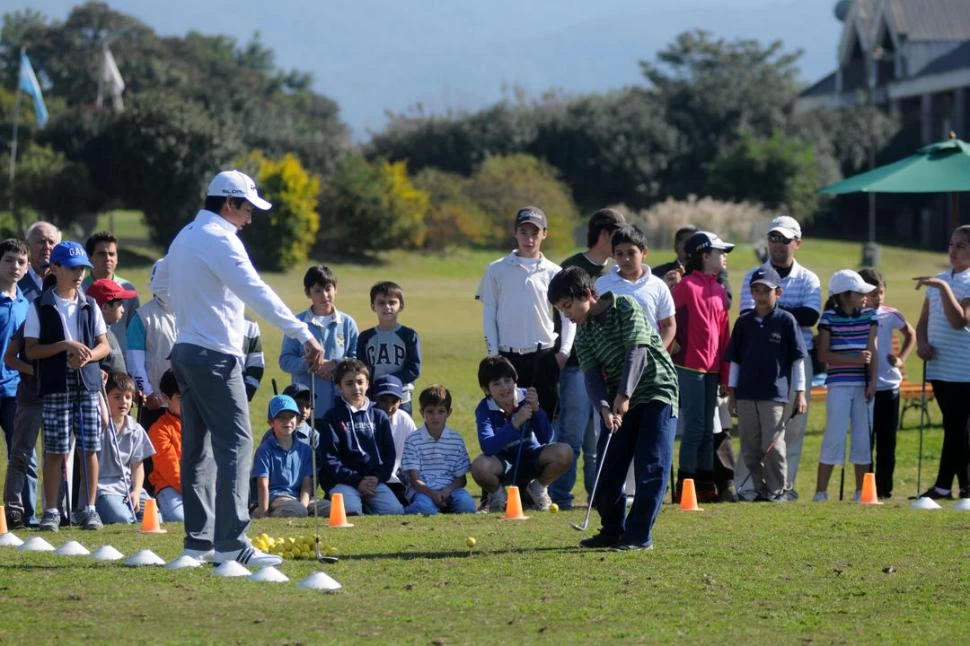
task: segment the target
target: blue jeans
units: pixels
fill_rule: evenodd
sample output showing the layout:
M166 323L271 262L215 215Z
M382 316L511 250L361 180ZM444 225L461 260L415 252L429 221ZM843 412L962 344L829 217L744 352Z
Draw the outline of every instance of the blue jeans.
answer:
M181 494L171 487L168 487L156 493L156 498L160 514L164 522L184 522L183 502Z
M429 496L419 492L415 493L412 503L404 508L404 514L411 514L434 515L440 512L451 513L476 513L477 507L473 498L463 487L452 491L447 504L443 509L438 507Z
M677 422L670 405L658 400L636 405L625 415L620 429L612 435L608 452L603 450L610 433L602 432L599 443L599 456L604 462L596 497L594 503L601 517L603 534L617 539L624 544L648 546L652 545L651 531L662 506L667 485L667 475L671 466L674 440ZM636 480L636 493L628 515L623 487L632 459Z
M360 515L364 513L372 515L397 515L405 513L403 507L389 487L384 483L378 483L376 496L363 499L357 489L348 485L340 484L333 487L329 492L331 496L335 493L343 494L345 512L349 515Z
M577 465L581 451L586 445L585 441L595 427L595 412L586 392L584 376L578 366L570 366L563 369L560 374L559 391L559 418L556 427L556 441L565 443L572 447L574 454L574 459L568 470L551 484L548 489L550 497L563 509L571 508L574 497L572 493L577 477ZM595 450L585 452L584 483L588 494L592 486L592 481L595 477Z
M95 507L101 519L104 524L131 524L135 522L136 518L132 513L125 496L114 494L99 494L97 498ZM147 493L143 490L141 493L141 506L138 515L139 520L144 509L144 503L149 497Z
M14 461L15 433L15 420L17 409L17 397L1 397L0 402L0 424L3 430L7 449L8 473L7 486L19 488L18 494L15 501L5 493L9 507L16 508L11 502L18 502L22 505L23 520L26 525L31 525L37 523L36 512L36 503L38 475L37 470L36 450L32 445L29 450L29 458L26 462L26 467L22 487L17 487L20 477L14 477L14 473L17 469ZM36 444L36 432L32 437Z
M717 391L720 375L716 373L704 373L677 367L680 391L681 412L684 417L684 427L679 456L679 469L688 474L695 474L699 471L713 471L713 426L714 414L717 402Z

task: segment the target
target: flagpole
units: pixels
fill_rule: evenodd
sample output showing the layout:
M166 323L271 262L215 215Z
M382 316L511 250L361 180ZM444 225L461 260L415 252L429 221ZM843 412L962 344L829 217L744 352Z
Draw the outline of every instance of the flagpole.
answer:
M11 154L9 168L9 186L10 190L9 203L10 214L19 225L19 218L17 218L14 210L15 206L15 168L18 144L19 110L21 97L20 84L20 64L18 64L18 77L17 86L15 90L15 104L12 134ZM25 51L25 47L21 46L21 61Z

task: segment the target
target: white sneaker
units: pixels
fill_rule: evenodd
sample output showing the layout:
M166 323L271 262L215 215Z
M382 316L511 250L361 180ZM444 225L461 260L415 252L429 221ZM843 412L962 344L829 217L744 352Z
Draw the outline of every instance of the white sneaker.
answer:
M195 559L203 563L212 563L216 552L213 549L205 550L186 549L183 550L183 556L187 556Z
M820 491L815 493L812 500L814 502L828 502L828 497L827 492L823 491Z
M552 505L552 501L547 491L547 487L536 479L534 479L527 484L527 490L532 500L538 511L548 511Z
M214 552L212 560L214 564L219 565L224 562L236 560L240 565L255 567L278 566L283 563L283 558L277 555L265 553L249 545L241 549L223 552L219 551Z

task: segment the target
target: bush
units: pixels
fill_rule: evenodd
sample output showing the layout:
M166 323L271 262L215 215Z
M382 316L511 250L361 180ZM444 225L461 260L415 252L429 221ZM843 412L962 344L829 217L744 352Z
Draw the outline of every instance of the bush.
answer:
M291 268L305 261L316 239L320 224L320 217L316 211L320 189L320 180L305 170L299 160L293 154L287 154L277 160L267 158L260 151L254 151L238 165L254 177L260 192L274 207L267 214L255 213L252 223L243 230L241 237L245 240L254 264L261 269L280 271Z
M486 233L488 229L485 215L466 193L467 179L459 175L442 171L432 168L425 168L414 178L415 185L427 193L430 199L430 206L425 225L424 247L430 249L441 249L459 245L484 246L487 239Z
M641 227L646 233L651 247L666 249L672 245L674 233L681 227L690 224L702 229L714 232L729 242L757 241L764 239L770 221L777 213L769 211L757 204L725 202L706 197L700 199L693 195L683 202L670 198L647 209L632 214L620 206L629 221Z

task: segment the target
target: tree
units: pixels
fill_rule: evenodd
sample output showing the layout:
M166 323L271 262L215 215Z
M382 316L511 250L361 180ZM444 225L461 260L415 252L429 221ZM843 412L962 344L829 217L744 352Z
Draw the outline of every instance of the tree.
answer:
M468 179L455 173L450 173L429 167L418 173L414 180L415 186L428 194L430 203L425 225L427 232L424 239L424 248L441 249L459 245L485 246L489 228L486 217L479 207L467 194Z
M708 176L707 187L709 194L716 198L760 203L771 209L783 209L801 222L810 221L817 207L816 191L819 184L813 149L810 145L777 131L769 138L762 138L749 133L742 133L740 140L728 151L717 158L711 166Z
M256 215L240 236L246 241L254 264L262 269L277 271L289 269L305 261L315 241L319 229L320 219L316 211L321 184L319 179L306 171L294 155L288 154L279 159L269 159L261 151L254 151L237 166L243 169L254 177L261 193L273 206L269 213Z

